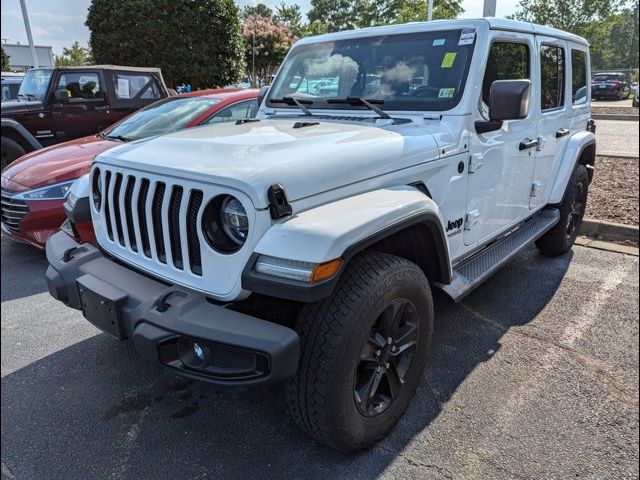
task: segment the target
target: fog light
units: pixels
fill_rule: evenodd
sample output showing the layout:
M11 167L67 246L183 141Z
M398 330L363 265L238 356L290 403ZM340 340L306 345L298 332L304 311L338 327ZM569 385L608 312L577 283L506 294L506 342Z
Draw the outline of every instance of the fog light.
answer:
M205 354L204 350L198 345L199 344L194 342L193 345L193 350L196 357L200 360L204 360L205 356Z

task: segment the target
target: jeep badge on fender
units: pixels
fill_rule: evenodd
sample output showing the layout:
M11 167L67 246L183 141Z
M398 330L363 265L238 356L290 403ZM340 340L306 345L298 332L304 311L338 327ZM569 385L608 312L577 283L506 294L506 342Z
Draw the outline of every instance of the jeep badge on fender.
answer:
M582 222L595 159L595 137L590 126L589 49L585 39L555 29L503 19L466 19L379 27L303 38L292 47L271 86L262 90L258 120L190 129L113 149L96 157L89 177L75 194L88 197L98 245L79 244L64 231L52 236L47 245L49 292L70 307L82 310L87 320L115 337L132 342L143 356L183 376L223 385L252 385L284 382L290 413L299 427L324 444L343 452L368 448L387 435L406 410L426 367L434 320L432 289L440 289L458 302L531 242L547 255L560 255L571 249Z

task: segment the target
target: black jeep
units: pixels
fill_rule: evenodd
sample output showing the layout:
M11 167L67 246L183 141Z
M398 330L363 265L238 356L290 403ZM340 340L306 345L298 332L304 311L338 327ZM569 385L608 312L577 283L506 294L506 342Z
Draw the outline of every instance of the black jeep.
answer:
M1 168L5 167L12 161L28 152L53 144L97 133L129 113L157 100L170 96L159 69L103 65L97 66L43 68L32 69L26 73L20 87L17 100L1 102Z

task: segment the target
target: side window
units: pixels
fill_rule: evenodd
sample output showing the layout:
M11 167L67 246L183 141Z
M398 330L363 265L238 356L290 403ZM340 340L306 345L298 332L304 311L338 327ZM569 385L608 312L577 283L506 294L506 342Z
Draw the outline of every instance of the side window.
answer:
M208 124L228 122L249 118L253 118L257 112L258 107L257 100L253 99L254 100L243 101L229 106L221 110L205 121L203 124Z
M103 91L101 87L99 77L97 73L87 72L79 73L64 73L60 75L57 89L66 89L70 101L90 99L103 98Z
M6 101L11 99L11 93L9 85L2 85L2 101Z
M540 53L541 77L541 106L543 111L564 107L564 87L565 83L564 79L565 73L564 49L560 47L554 46L542 45Z
M161 96L155 78L151 75L139 73L132 74L118 73L114 75L114 86L117 99L159 99Z
M572 101L573 105L579 105L586 104L587 100L587 87L588 83L587 76L587 59L585 51L575 50L571 50L572 76Z
M482 89L482 101L480 107L482 114L489 119L489 113L488 108L491 85L497 80L518 80L530 78L530 54L528 45L520 43L500 42L494 42L491 47L487 63Z

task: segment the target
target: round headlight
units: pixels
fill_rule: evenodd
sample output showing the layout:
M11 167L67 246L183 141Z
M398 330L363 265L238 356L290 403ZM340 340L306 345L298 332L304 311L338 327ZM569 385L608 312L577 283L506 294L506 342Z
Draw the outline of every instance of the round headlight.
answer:
M92 178L92 197L95 209L100 212L102 201L102 189L101 174L99 169L95 169Z
M239 250L244 244L248 236L249 226L247 213L242 204L237 198L229 195L223 195L214 198L206 207L202 216L202 229L205 237L210 246L221 253L233 253Z

